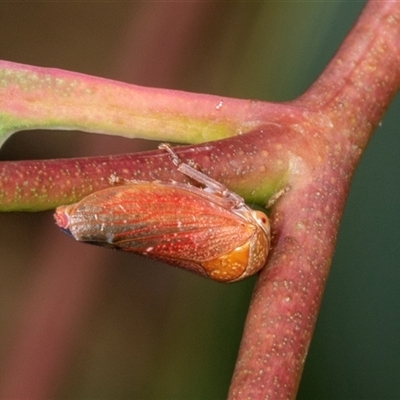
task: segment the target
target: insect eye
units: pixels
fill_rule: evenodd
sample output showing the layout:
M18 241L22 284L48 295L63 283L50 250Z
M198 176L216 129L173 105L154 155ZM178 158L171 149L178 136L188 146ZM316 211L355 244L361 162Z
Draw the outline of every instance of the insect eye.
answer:
M260 211L254 211L254 217L260 226L262 226L267 233L269 234L270 232L270 225L268 217L262 212Z

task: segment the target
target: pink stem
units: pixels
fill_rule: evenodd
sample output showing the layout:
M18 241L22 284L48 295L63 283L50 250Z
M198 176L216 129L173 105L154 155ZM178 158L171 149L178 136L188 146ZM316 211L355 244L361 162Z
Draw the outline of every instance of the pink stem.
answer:
M304 156L294 167L293 174L301 173L301 179L294 179L291 189L278 203L272 217L275 234L272 253L268 267L261 272L253 295L236 366L229 393L229 399L294 399L296 394L329 270L336 234L351 176L365 146L380 118L400 85L400 3L370 1L353 29L327 68L313 86L293 104L303 108L306 121L298 135L308 137L309 150L303 150Z

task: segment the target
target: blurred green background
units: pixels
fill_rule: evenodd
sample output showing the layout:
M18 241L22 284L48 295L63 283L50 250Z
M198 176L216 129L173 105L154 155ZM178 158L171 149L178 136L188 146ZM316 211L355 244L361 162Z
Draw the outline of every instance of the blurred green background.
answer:
M231 285L217 284L142 258L76 243L56 229L50 212L0 214L0 386L12 378L23 387L29 379L42 385L37 398L82 399L225 399L255 278ZM290 100L302 93L321 72L355 21L365 3L357 1L265 2L190 2L186 3L164 2L14 2L0 4L0 59L41 66L61 68L138 84L270 101ZM400 342L400 214L396 211L400 198L400 187L396 178L400 173L399 98L392 104L371 142L356 172L340 230L337 248L297 399L400 399ZM34 131L15 134L0 151L0 160L52 158L117 153L155 147L153 143L71 132Z

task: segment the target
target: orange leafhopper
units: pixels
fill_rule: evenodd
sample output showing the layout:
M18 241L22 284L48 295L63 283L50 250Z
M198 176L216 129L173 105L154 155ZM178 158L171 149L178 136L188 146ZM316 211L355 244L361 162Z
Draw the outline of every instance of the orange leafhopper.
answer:
M92 193L75 204L57 207L55 214L55 220L57 225L77 240L147 256L222 282L233 282L254 274L264 266L270 246L270 226L268 218L263 212L251 210L241 197L187 163L182 162L169 145L164 144L159 147L170 153L172 160L177 169L202 187L175 182L147 181L131 181Z

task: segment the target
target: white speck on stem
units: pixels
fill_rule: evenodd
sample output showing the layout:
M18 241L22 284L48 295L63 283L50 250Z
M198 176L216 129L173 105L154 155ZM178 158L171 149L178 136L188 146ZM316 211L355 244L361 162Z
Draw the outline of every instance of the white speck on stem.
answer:
M215 110L220 110L222 108L223 104L223 100L220 100L218 104L217 104L215 108L217 109Z

